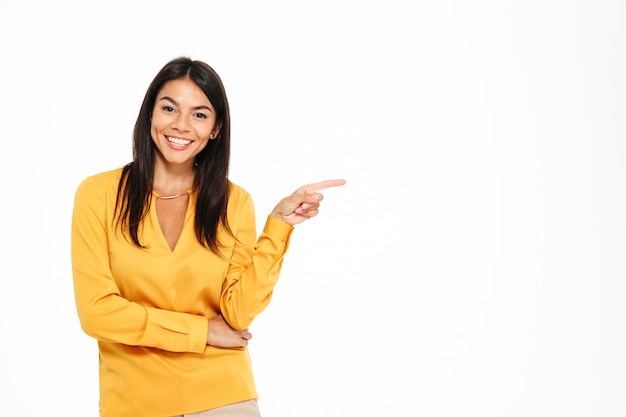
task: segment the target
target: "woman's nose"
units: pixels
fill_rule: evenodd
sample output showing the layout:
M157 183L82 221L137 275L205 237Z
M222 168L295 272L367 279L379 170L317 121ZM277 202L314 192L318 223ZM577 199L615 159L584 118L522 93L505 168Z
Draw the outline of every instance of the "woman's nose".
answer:
M172 127L180 131L188 131L189 129L189 124L187 119L185 115L181 114L179 114L175 119Z

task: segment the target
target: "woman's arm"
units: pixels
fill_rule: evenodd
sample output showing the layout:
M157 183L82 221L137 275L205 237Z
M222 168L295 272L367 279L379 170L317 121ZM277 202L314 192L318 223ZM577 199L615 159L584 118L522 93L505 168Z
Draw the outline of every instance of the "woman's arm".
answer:
M255 214L252 202L248 195L233 203L237 205L237 211L235 228L236 240L231 262L220 301L220 309L227 322L235 329L245 329L250 326L254 318L266 308L270 301L282 267L283 260L288 248L293 226L318 215L320 203L324 196L317 191L330 187L343 185L345 180L329 180L301 187L289 196L282 199L268 217L261 235L256 240Z

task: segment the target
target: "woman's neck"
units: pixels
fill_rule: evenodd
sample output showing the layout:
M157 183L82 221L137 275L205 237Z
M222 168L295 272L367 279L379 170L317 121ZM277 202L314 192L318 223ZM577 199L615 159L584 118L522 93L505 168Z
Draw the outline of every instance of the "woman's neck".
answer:
M193 188L195 176L195 172L193 165L182 167L184 166L167 166L156 161L152 187L155 192L160 195L177 195Z

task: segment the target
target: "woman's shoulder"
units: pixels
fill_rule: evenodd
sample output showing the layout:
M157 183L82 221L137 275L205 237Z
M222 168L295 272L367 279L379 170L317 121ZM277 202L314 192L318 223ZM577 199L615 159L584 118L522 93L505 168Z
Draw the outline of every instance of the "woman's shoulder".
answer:
M233 198L233 197L238 198L243 197L248 198L250 197L250 193L243 187L235 183L231 180L229 180L230 188L230 197Z
M90 175L82 180L78 187L78 192L117 192L117 190L123 169L123 167L119 167L114 169L109 170Z
M243 187L229 180L230 187L229 198L230 205L234 204L241 205L252 203L252 197L250 193Z

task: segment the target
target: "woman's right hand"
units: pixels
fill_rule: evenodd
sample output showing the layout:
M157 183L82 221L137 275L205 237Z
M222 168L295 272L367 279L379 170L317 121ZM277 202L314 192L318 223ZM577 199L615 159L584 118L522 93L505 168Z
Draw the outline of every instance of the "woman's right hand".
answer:
M207 345L222 348L232 348L245 347L248 345L248 341L252 338L252 334L247 329L241 330L235 330L226 322L221 314L213 318L208 320L208 326Z

